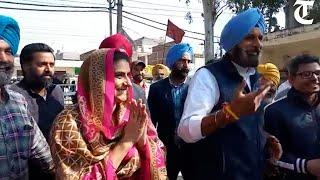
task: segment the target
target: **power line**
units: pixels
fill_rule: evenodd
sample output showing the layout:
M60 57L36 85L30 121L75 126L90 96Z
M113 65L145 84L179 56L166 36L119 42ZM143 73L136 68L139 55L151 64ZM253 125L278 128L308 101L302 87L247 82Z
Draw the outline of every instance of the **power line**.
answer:
M90 2L86 2L71 0L61 0L64 2L71 2L76 3L89 4L103 5L107 6L106 5L108 4L98 3L94 3L92 2L88 3Z
M131 28L129 28L125 26L122 27L125 29L129 29L127 30L131 31L140 36L144 36L135 30Z
M68 5L46 4L38 4L30 3L16 2L2 1L0 3L13 4L22 5L31 6L48 7L68 8L78 8L83 9L81 8L88 9L107 9L107 7L97 6L78 6ZM170 14L160 14L148 13L144 13L142 14L157 15L179 17L184 17L186 16L181 16ZM33 2L43 3L44 2L36 1L30 1ZM140 12L134 11L130 11L136 13L142 13ZM192 17L195 18L203 18L201 17Z
M56 5L66 5L64 6L74 5L74 3L66 3L68 4L57 2L58 0L53 1L55 2L46 1L46 2L34 0L18 0L21 2L25 2L29 3L31 2L43 4ZM106 7L106 4L94 3L87 2L73 1L63 0L63 2L76 2L77 4L81 3L87 5L101 5L105 7ZM53 3L56 2L58 3ZM15 0L14 2L16 2Z
M154 28L159 30L166 31L166 29L163 29L149 24L136 20L123 15L123 17L132 21L134 21L141 24ZM185 37L193 39L198 40L204 41L204 39L197 38L189 36L183 36Z
M130 2L135 2L143 4L148 4L157 6L168 7L184 9L199 11L199 12L201 11L202 13L202 9L187 8L176 6L174 6L162 4L153 3L140 1L130 0ZM54 1L59 3L59 5L66 5L67 7L67 4L62 4L59 2L68 2L75 3L80 4L78 3L89 5L100 5L107 6L107 4L105 3L86 2L71 0L56 0ZM40 1L32 0L21 0L19 1L34 2L43 4L45 2ZM51 2L46 2L48 5L48 3L50 4L54 4Z
M149 8L145 7L141 8L143 7L131 6L122 6L125 8L135 8L149 10L165 11L180 12L188 12L188 10L173 10L169 9L155 8ZM201 11L192 11L190 12L197 13L204 13Z
M153 20L140 16L126 11L123 11L123 12L133 16L135 16L148 21L156 23L162 25L166 26L168 24L166 24Z
M50 7L67 8L78 8L83 9L81 8L88 9L107 9L106 7L98 6L80 6L64 5L60 5L46 4L42 4L26 3L16 2L2 1L0 3L13 4L21 5L32 6L46 7ZM145 13L143 14L156 15L168 16L181 17L186 17L184 16L179 16L171 14L157 14L149 13ZM139 13L141 12L133 11L135 13ZM195 18L203 18L201 17L192 17ZM38 1L33 1L36 2L41 3Z
M81 6L65 5L57 5L41 4L28 3L18 2L13 2L5 1L1 1L1 3L11 4L22 5L32 6L49 7L55 7L72 8L85 8L90 9L94 8L95 9L100 8L107 9L106 7L98 6ZM183 11L166 9L154 8L147 8L127 6L125 6L123 7L134 8L144 9L155 10L169 11L176 12L186 12L185 10Z
M129 12L134 13L146 15L163 16L172 17L181 17L185 18L186 16L184 15L180 15L168 14L164 14L160 13L162 14L156 13L158 14L153 13L143 12L139 11L141 12L135 11L131 11ZM196 17L194 16L191 18L199 19L203 19L203 17L197 16Z
M166 7L179 8L183 8L186 9L183 7L176 6L161 4L153 3L141 1L134 0L130 0L130 2L135 2L145 4L155 5L160 6ZM201 9L194 9L190 8L190 10L200 10L201 12Z
M25 1L29 3L32 2L43 4L45 3L43 1L29 0L21 0L19 1L25 2ZM49 2L45 2L47 3L45 4L56 5L56 3ZM66 4L58 4L61 5L68 5Z
M50 36L46 36L45 40L46 38L47 42L48 40L53 41L57 41L63 39L69 39L69 38L74 41L84 42L85 41L87 43L96 43L100 40L94 39L85 39L85 40L83 39L71 37L64 37ZM38 41L39 42L43 41L44 38L34 37L28 36L30 37L25 37L22 39L20 40L23 41L30 40L34 41Z
M95 39L100 39L96 36L83 35L79 34L62 33L50 32L40 32L42 33L37 33L37 35L43 35L58 36L71 36L84 38ZM27 31L23 31L23 33L34 34L36 33L32 32L33 31L35 31L31 29L31 31Z
M166 31L166 30L152 25L139 21L131 18L123 15L124 18L134 21L147 26L154 28L159 30Z
M35 11L52 12L108 12L108 10L76 10L78 11L73 10L69 10L47 9L39 9L25 8L21 8L5 7L1 7L0 5L0 8L5 9L22 10L31 11ZM123 16L123 17L132 21L134 21L147 26L152 27L159 30L166 31L166 29L159 28L155 26L139 21L128 17L127 16ZM187 36L183 36L185 37L198 40L204 41L203 39ZM117 14L113 12L111 12L114 14Z
M17 2L1 1L0 3L12 4L23 5L37 6L44 7L57 7L72 8L84 8L88 9L93 8L98 9L100 8L107 9L106 7L98 6L92 7L94 6L87 7L83 6L79 6L63 5L55 5L41 4L27 3Z
M56 5L41 4L27 3L20 3L14 2L2 1L1 3L15 4L22 5L28 5L44 7L57 7L62 8L60 7L67 8L99 8L103 8L103 10L107 10L106 9L105 7L90 7L78 6L74 6ZM166 24L155 21L138 15L125 11L123 11L123 12L140 18L146 20L166 26ZM53 10L33 9L36 11L44 11L61 12L81 12L83 11L63 10ZM184 31L192 33L197 34L203 35L205 34L201 33L186 30ZM22 10L29 10L29 8L19 8ZM84 12L95 12L97 11L93 11L87 10Z
M20 26L24 29L23 30L41 31L52 32L62 31L67 32L74 33L74 29L66 27L56 28L51 28L40 26L28 26L29 24L27 25L22 25ZM85 36L92 37L95 35L87 35L83 34ZM82 32L84 32L83 30ZM80 25L79 26L80 28Z
M141 16L125 11L122 12L129 14L133 16L135 16L148 21L156 23L162 25L166 26L168 25L154 20L152 20ZM201 35L206 35L203 33L201 33L187 30L183 29L186 33L187 32ZM219 36L214 36L217 37Z
M26 8L22 8L6 7L0 6L1 9L6 9L19 10L34 11L50 12L108 12L108 10L101 10L103 9L99 10L69 10L53 9L40 9Z

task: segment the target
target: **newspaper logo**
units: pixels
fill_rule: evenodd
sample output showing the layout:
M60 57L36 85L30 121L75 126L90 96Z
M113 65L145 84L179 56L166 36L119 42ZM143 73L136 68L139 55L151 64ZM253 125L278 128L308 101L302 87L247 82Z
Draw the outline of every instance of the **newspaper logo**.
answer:
M308 14L308 6L310 6L312 7L314 3L314 1L302 0L297 0L294 5L294 6L299 5L295 11L294 12L294 18L297 19L295 20L301 24L308 25L309 25L313 23L313 19L307 20L309 19L304 19ZM301 9L302 7L302 17L300 13Z

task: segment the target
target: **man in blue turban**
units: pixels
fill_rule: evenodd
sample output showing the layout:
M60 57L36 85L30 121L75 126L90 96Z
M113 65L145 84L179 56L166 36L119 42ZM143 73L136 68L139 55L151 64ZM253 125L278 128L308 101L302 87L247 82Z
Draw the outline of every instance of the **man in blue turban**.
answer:
M14 65L14 56L16 53L18 48L20 36L19 27L16 21L9 17L0 15L0 122L1 126L0 131L0 157L0 165L1 169L0 174L0 179L28 179L28 161L33 161L41 167L38 171L42 170L45 171L52 171L54 167L48 144L34 119L30 116L29 109L29 105L22 95L9 89L6 85L10 83L10 80L13 73Z
M257 180L262 179L262 174L266 155L264 153L266 142L272 142L274 148L272 160L278 159L281 153L281 146L279 146L276 139L267 138L263 129L263 121L261 112L257 111L263 98L270 89L270 85L266 84L263 88L256 85L259 77L255 69L259 63L259 59L262 46L262 40L265 29L264 17L259 10L255 8L251 8L239 14L231 19L225 26L222 32L220 41L222 46L227 53L221 60L210 64L198 70L191 80L184 108L184 111L178 129L178 135L185 141L190 143L188 149L184 150L190 152L191 175L188 179L198 179L205 180L209 179L226 180Z
M18 48L20 38L20 34L19 27L16 21L13 19L9 17L0 15L0 39L2 46L3 44L2 49L4 54L1 54L0 67L0 86L3 86L9 83L11 79L12 73L13 75L14 66L13 57L16 53Z
M11 48L12 53L14 56L17 52L20 39L20 30L18 25L16 21L10 17L0 15L0 39L4 40Z
M184 43L174 45L170 48L166 57L166 64L171 70L170 76L151 84L148 99L148 104L152 121L157 128L159 137L165 145L167 150L166 159L167 171L169 179L176 179L180 170L183 176L184 178L188 172L184 167L189 164L189 162L183 148L185 144L182 139L177 136L177 128L182 115L185 100L187 95L188 87L188 81L189 63L192 59L193 55L192 47L188 44Z
M191 60L193 56L193 48L187 43L180 43L175 45L170 48L166 57L166 64L171 70L172 68L174 63L180 59L183 58Z

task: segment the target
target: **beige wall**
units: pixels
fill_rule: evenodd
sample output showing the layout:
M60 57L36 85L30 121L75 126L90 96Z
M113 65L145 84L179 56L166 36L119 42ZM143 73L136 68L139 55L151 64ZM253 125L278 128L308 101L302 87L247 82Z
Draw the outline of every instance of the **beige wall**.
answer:
M265 39L264 44L262 56L262 62L271 62L277 65L281 69L283 69L286 63L293 57L299 54L308 53L313 55L320 56L320 23L312 25L301 27L289 30L282 31L268 34Z

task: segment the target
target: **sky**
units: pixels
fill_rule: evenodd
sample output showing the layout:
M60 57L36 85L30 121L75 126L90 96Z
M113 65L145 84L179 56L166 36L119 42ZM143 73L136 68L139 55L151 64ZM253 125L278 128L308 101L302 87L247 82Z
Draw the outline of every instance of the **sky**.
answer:
M47 44L56 50L82 53L97 48L102 40L109 35L109 16L108 12L49 12L25 10L1 9L1 14L10 16L16 19L20 25L21 33L21 40L19 48L19 53L26 44L37 42L42 42ZM137 39L143 36L156 39L165 38L165 31L160 30L141 24L145 23L165 30L167 26L156 23L125 13L126 12L159 22L166 25L168 19L181 28L190 31L204 33L204 29L203 18L201 17L202 9L202 3L198 0L192 0L188 7L183 0L123 0L123 15L140 22L133 21L124 17L123 20L123 28L129 34L132 39ZM0 2L0 7L39 9L53 9L76 10L73 8L58 8L23 5L21 3L67 6L86 6L84 7L108 6L107 0L8 0ZM219 36L224 26L230 18L235 15L230 10L226 9L219 18L216 23L214 31L215 35ZM203 41L195 40L188 38L183 38L182 42L189 42L200 53L203 49ZM284 27L284 14L282 12L276 15L280 26ZM192 14L194 22L190 23L184 17L189 10ZM113 34L116 33L116 15L112 15ZM190 36L203 39L205 36L186 32L185 36ZM21 4L9 4L4 2L12 2ZM167 42L172 39L166 37Z

